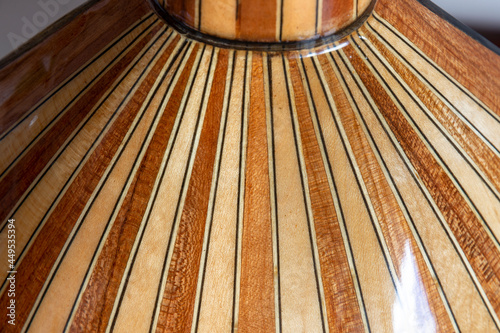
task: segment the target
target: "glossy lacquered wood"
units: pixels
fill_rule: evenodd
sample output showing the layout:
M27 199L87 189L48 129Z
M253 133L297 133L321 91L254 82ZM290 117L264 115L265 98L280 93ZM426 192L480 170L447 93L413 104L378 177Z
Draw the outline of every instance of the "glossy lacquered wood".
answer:
M318 49L287 52L246 51L222 48L186 39L148 10L82 64L41 98L39 90L16 90L14 95L26 106L2 121L0 175L0 271L1 282L0 317L6 318L10 299L7 249L8 219L16 220L15 327L3 320L0 331L59 332L233 332L339 332L343 331L494 332L500 329L500 282L500 116L497 101L500 66L500 57L414 0L379 1L372 16L348 37ZM66 45L54 44L53 50L65 50ZM37 77L21 86L35 86ZM2 105L2 117L11 110ZM130 10L140 5L130 1ZM416 31L430 34L428 40Z
M285 42L305 40L334 34L347 27L362 15L370 5L371 0L273 0L269 1L255 0L230 1L225 0L154 0L153 2L165 10L171 18L197 31L223 39L253 42Z

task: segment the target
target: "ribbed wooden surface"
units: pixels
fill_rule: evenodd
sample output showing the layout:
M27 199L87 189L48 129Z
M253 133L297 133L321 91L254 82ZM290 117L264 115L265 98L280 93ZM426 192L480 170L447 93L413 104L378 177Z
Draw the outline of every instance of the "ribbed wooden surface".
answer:
M275 54L217 48L184 39L150 12L90 61L0 133L0 224L0 279L2 283L0 302L1 331L60 332L164 332L243 332L431 331L496 332L500 326L500 155L499 58L412 0L398 0L403 15L387 2L380 0L373 16L353 35L310 55L309 51ZM16 327L5 321L9 302L7 245L8 219L16 219ZM407 22L432 22L430 28L408 27ZM430 40L412 32L429 30ZM440 33L430 29L439 22ZM451 50L446 57L436 50Z
M171 15L188 26L204 33L227 39L234 40L268 42L295 41L333 34L348 26L366 11L372 0L228 0L154 0Z

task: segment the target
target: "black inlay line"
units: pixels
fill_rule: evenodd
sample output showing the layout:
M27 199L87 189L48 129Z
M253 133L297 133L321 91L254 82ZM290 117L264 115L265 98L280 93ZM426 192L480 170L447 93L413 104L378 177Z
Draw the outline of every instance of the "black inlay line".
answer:
M321 0L316 0L315 9L315 35L319 34L318 33L318 27L319 11L319 1L323 1Z
M86 64L76 71L51 92L44 97L42 101L38 102L28 113L14 124L6 131L0 135L0 142L31 115L35 112L52 97L65 87L67 84L93 64L106 53L115 46L139 26L149 19L154 14L151 13L137 23L124 33L97 55ZM134 44L136 40L146 32L154 24L159 20L155 18L156 19L133 39L128 45L124 46L124 49L112 60L108 64L96 77L99 77L107 68L113 64L115 60L119 58L130 46ZM83 89L84 91L87 87L92 84L93 80Z
M194 149L197 133L202 130L200 126L201 115L209 78L209 73L207 73L204 86L200 107L198 111L196 122L193 132L186 168L184 173L178 200L177 202L166 251L164 261L161 272L161 278L158 287L155 305L152 315L149 332L154 330L153 326L157 312L161 311L161 304L158 310L158 305L163 296L161 295L162 287L168 281L168 272L166 275L168 257L172 246L174 246L173 252L175 249L175 244L174 233L176 226L180 223L179 218L179 213L181 213L181 204L183 193L187 191L187 186L189 167L195 155ZM203 48L200 52L198 49L199 58L186 97L181 113L183 117L188 105L189 98L193 89L202 62L207 46L203 44ZM215 51L213 47L208 68L210 72ZM175 143L180 129L180 124L176 129L173 143ZM166 166L162 173L160 183L164 183L163 182L167 167ZM172 148L169 152L167 160L170 160L174 145L172 143ZM156 200L156 195L154 199Z
M315 117L318 130L320 142L318 142L323 148L325 159L324 164L326 164L329 174L332 180L333 190L337 199L338 207L338 216L340 216L338 223L343 225L345 232L349 253L347 254L353 262L353 266L349 268L354 269L354 277L350 274L353 281L358 287L359 291L360 291L359 296L361 300L361 305L366 321L368 332L371 332L366 307L363 296L361 286L353 252L348 231L345 222L345 218L336 183L331 163L326 150L326 143L323 134L320 122L318 120L317 109L311 89L309 77L305 67L304 61L302 56L300 56L301 63L305 77L305 85L307 88L307 94L311 97L312 110L310 110L311 117Z
M463 159L471 168L495 197L500 202L500 197L498 193L498 189L494 188L494 186L488 182L488 177L475 165L467 158L468 154L464 150L448 132L439 126L440 122L435 119L429 114L430 110L426 111L427 107L423 104L418 103L417 99L421 100L412 95L412 90L404 86L404 80L397 75L394 69L390 69L373 50L370 44L366 41L363 43L368 46L368 48L371 52L391 75L408 94L414 102L439 131L455 149ZM361 50L356 41L352 39L353 42L364 56L366 56L365 52ZM426 141L430 143L426 136L421 132ZM408 114L408 117L412 119L412 122L416 124L412 117ZM358 32L358 37L363 40L359 34Z
M38 140L44 134L51 129L51 125L57 122L70 107L76 101L87 91L87 89L92 87L94 82L98 81L105 73L110 68L118 63L118 59L127 51L131 48L134 42L142 36L155 22L154 22L149 26L139 35L125 48L112 60L108 63L104 69L97 75L74 97L60 110L57 114L23 149L11 162L0 174L0 179L3 179L6 175L12 168L24 155ZM17 127L20 123L15 126ZM158 32L161 34L161 31Z
M358 0L354 0L354 4L355 18L359 17L358 16Z
M221 140L221 144L218 152L217 153L219 157L216 174L214 180L215 184L213 197L213 201L210 218L208 231L207 242L204 265L202 272L199 301L197 307L196 316L194 320L195 326L195 332L198 332L199 320L201 309L207 265L210 249L210 241L212 234L212 229L214 218L215 209L217 202L217 197L221 166L222 164L222 158L224 150L228 116L230 108L230 102L232 90L232 84L234 77L234 73L236 58L236 52L233 52L233 57L232 68L230 69L230 80L225 89L228 89L227 102L225 114L224 123L219 125L222 127Z
M240 1L242 0L235 0L236 5L235 8L235 19L236 25L238 25L238 21L239 21L241 17L240 16L240 9L241 11L240 5L241 7Z
M16 269L20 264L25 252L37 234L39 229L42 227L43 223L47 218L52 209L65 192L65 190L69 185L76 173L87 158L94 150L93 148L104 134L104 132L109 125L115 118L115 116L125 101L134 89L147 68L148 68L154 59L154 56L137 80L120 104L111 115L107 122L104 126L100 133L94 141L70 176L67 180L55 199L51 204L39 223L31 235L22 251L21 251L16 262ZM117 87L132 70L135 66L142 58L142 56L137 58L135 64L129 68L128 72L125 74L117 85ZM20 208L29 195L26 195L16 210ZM1 285L0 289L2 291L7 281L6 278ZM143 54L144 54L155 44L151 44ZM36 183L38 184L43 178L43 174ZM45 171L44 175L50 169L50 167ZM29 191L32 192L36 185ZM161 37L161 33L157 38L157 40ZM104 99L101 104L104 103ZM55 159L52 163L54 163Z
M198 0L198 29L201 30L202 11L202 0Z
M435 278L440 290L441 290L444 298L443 300L448 308L455 327L458 328L457 322L447 298L439 278L436 272L433 264L429 257L428 252L423 242L419 232L415 225L414 220L405 202L393 177L390 172L377 144L370 130L364 117L361 113L359 107L355 101L351 88L348 86L347 81L338 64L330 53L330 56L333 61L350 97L353 103L353 113L357 113L363 124L365 129L363 132L368 135L373 147L375 148L375 154L379 156L379 159L382 164L383 169L386 170L385 174L388 175L390 183L392 183L395 191L396 191L395 195L399 198L402 205L401 209L405 212L409 220L407 223L412 225L415 232L414 236L417 242L423 250L423 255L428 259L423 261L429 262L430 267L428 267L433 274L433 278Z
M243 216L240 216L240 209L243 209L244 205L244 188L246 179L245 174L242 170L244 168L243 161L244 156L243 151L246 143L244 140L244 134L246 123L246 115L247 111L246 104L247 75L248 67L248 51L245 54L245 65L243 81L242 98L242 102L240 132L239 163L238 190L238 197L236 210L237 214L236 225L235 250L234 269L233 292L232 321L231 332L235 332L235 327L238 321L236 316L239 316L239 300L236 299L236 289L238 273L238 263L241 259L238 253L242 241L239 236L239 230L242 229L243 219L242 221ZM238 313L236 313L236 302L238 302ZM240 268L240 281L241 279L241 266ZM243 195L240 194L243 190Z
M378 69L373 64L356 42L355 40L351 38L353 42L366 59L366 60L373 69L374 73L379 76L382 82L386 87L385 89L388 94L393 96L400 108L407 116L408 123L414 128L416 135L428 143L429 150L434 152L436 162L440 161L443 169L454 183L455 183L458 190L463 193L462 197L465 197L468 202L471 209L476 216L478 218L489 233L492 240L499 249L500 245L497 238L492 232L488 224L472 200L467 192L462 186L440 154L435 150L426 136L418 125L413 119L406 108L394 92L392 88L382 76ZM500 199L495 195L499 201ZM464 158L463 154L460 155ZM477 171L472 167L473 170ZM482 179L484 184L484 180L479 176Z
M408 67L412 68L414 72L419 74L418 76L414 74L416 76L426 83L425 84L433 88L433 89L441 100L443 100L451 106L450 110L457 113L461 116L463 122L465 123L475 131L477 136L483 140L489 145L491 149L495 151L497 155L500 155L500 151L498 150L496 146L491 143L488 138L485 137L474 124L467 119L458 108L437 89L436 86L429 81L424 76L420 74L418 70L402 56L400 52L391 45L380 33L376 31L374 27L367 20L367 24L369 27L371 32L378 38L384 41L389 52L395 53L399 56L402 63ZM493 117L496 121L500 123L500 120L495 117Z
M80 223L76 226L75 231L66 246L60 260L59 260L53 273L45 289L27 328L28 330L37 312L59 269L83 223L91 210L102 188L108 179L121 156L127 146L135 131L149 107L156 94L157 88L146 103L146 105L124 146L123 150L119 152L118 156L109 173L106 177L89 207L86 211ZM160 87L163 83L168 73L183 49L186 43L185 41L184 43L172 59L171 63L165 72L157 87ZM119 200L118 200L108 221L98 244L102 244L104 232L108 227ZM158 108L145 137L146 138L149 136L156 118L158 118L159 110ZM135 165L140 154L138 154L129 174L127 177L126 185ZM97 249L96 249L91 261L92 263L97 254ZM85 275L87 277L90 270L90 264ZM177 67L174 72L174 76L178 69ZM79 294L83 291L81 286ZM120 196L120 198L124 190L123 188ZM169 86L172 84L170 81ZM160 51L163 48L159 48ZM162 103L159 104L161 107Z
M449 74L432 61L426 54L411 43L402 38L398 33L394 32L395 28L390 25L379 18L378 15L372 15L375 19L389 30L395 36L405 44L421 56L430 66L434 68L450 81L455 86L472 100L481 108L486 112L493 118L500 123L500 116L490 110L485 105L479 98L474 95L468 90L460 83ZM421 1L423 0L416 0Z
M296 128L293 115L292 99L289 87L289 81L284 57L282 54L282 61L285 80L284 84L286 88L290 115L290 119L292 126L295 150L300 177L301 182L303 199L306 216L309 235L309 239L311 247L311 252L313 263L313 267L315 276L316 288L321 318L322 330L326 332L324 315L319 278L320 273L320 266L319 269L315 263L319 261L314 250L314 241L312 233L312 222L309 215L310 208L307 202L306 185L304 177L305 172L302 168L300 161L300 151L298 141L298 137L300 129Z
M454 234L445 227L445 221L440 217L440 213L433 204L433 199L428 196L431 194L426 194L424 187L420 182L416 175L417 174L410 162L406 160L399 143L396 138L392 138L387 129L384 125L385 121L381 118L382 116L376 107L370 101L365 92L361 87L365 85L361 82L360 83L358 78L353 78L356 85L363 95L369 105L372 112L376 117L388 138L391 142L395 150L405 165L409 173L425 198L433 212L436 218L440 223L445 232L458 255L471 279L471 280L489 313L495 323L496 327L500 330L500 327L496 324L495 317L496 315L492 314L487 305L488 301L484 299L480 291L482 287L477 285L474 281L473 275L476 275L471 266L472 273L468 268L466 264L465 253L463 253L458 243L453 242L455 238ZM346 67L348 66L342 57L340 58ZM464 256L460 255L461 252Z
M143 219L144 226L139 234L137 245L133 253L130 267L126 273L125 279L122 290L117 297L119 298L116 312L114 314L110 330L112 333L117 320L128 284L131 275L135 264L145 231L149 223L152 212L159 190L160 185L159 184L155 192L151 194L153 198L152 203L145 219ZM175 64L179 55L181 60L186 56L188 49L186 40L184 40L176 55L172 59L171 63L165 72L162 78L162 82L164 81L167 75ZM158 111L165 102L167 95L173 84L173 79L169 83L158 107ZM172 79L179 71L181 64L178 64L173 71ZM156 96L161 84L159 84L151 96ZM165 162L164 169L168 165L169 159ZM152 97L146 108L147 109L153 99ZM161 112L164 113L165 109ZM181 57L181 53L183 53Z
M281 0L280 5L280 14L279 21L280 19L279 26L279 42L283 41L282 40L283 24L284 13L283 15L284 6L284 2L287 0Z
M75 230L76 231L66 247L62 256L57 265L55 270L43 295L44 296L52 282L61 264L76 236L96 201L118 162L129 143L140 123L147 109L147 106L139 116L137 121L131 131L129 130L126 134L130 133L127 138L124 144L119 148L117 156L111 166L106 173L104 180L98 188L96 194L93 198L91 203L85 211L80 221ZM121 198L123 195L127 184L132 176L135 164L137 164L140 152L136 157L130 171L127 176L127 180L124 185L116 202L101 236L98 244L102 244L104 240L104 235L109 226L113 214L116 210ZM92 258L85 273L85 277L80 287L77 295L81 294L86 280L90 273L91 265L95 260L99 246L95 250ZM78 299L78 295L73 305L69 316L65 325L64 331L67 331L73 313L75 312ZM150 135L154 121L153 119L147 133L146 137ZM133 87L117 109L118 110L128 97L134 87ZM143 69L143 75L154 59L154 57L148 66ZM138 84L139 80L134 83ZM149 104L152 101L148 101ZM159 115L157 114L155 118ZM41 304L43 297L40 303Z
M341 142L352 172L355 179L366 209L377 238L381 251L383 257L385 262L398 299L400 298L397 288L397 284L395 279L397 279L396 272L393 272L389 263L390 258L388 258L381 239L376 227L375 217L369 208L368 200L362 190L361 181L356 173L353 160L355 157L351 156L347 148L347 144L341 134L339 121L334 114L333 107L330 101L327 96L328 96L324 83L321 79L321 76L316 64L313 60L313 64L316 71L317 76L322 87L324 95L329 107L331 117L333 118L336 129Z
M271 57L268 53L267 58L267 65L269 88L270 117L271 129L272 161L273 174L274 186L273 185L275 209L274 212L276 224L276 238L277 256L276 260L277 266L278 297L279 319L279 332L282 333L282 313L281 290L280 256L279 237L279 227L278 204L277 192L276 163L275 165L276 157L275 137L274 128L274 113L273 92L272 85L273 87L272 76L272 64Z

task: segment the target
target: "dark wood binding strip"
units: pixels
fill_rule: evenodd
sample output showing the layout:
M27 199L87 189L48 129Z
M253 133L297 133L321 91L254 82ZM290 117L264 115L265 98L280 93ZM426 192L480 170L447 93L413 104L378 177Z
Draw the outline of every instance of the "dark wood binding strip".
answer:
M266 117L266 110L264 88L263 58L261 54L254 54L252 58L252 77L250 89L250 102L248 128L248 139L246 163L244 217L243 224L240 293L239 306L238 331L247 332L275 332L275 322L274 275L272 229L269 182Z
M322 34L329 32L333 33L344 27L348 22L353 21L353 15L355 10L357 10L357 5L355 9L354 7L353 0L319 0L323 1L322 14Z
M98 2L40 43L0 69L0 133L2 133L19 119L49 92L55 88L68 77L135 22L150 11L145 1L135 0L126 3L118 0L107 0ZM46 59L50 59L50 68L46 67Z
M15 299L19 301L17 309L19 309L16 324L21 327L27 318L34 303L42 287L73 228L84 209L86 204L99 183L102 177L120 146L147 95L143 93L151 88L145 82L143 87L139 88L117 118L89 158L56 206L26 254L25 258L17 269L24 273L16 277L16 285L20 288ZM5 310L9 300L5 292L0 299L0 304L5 304ZM157 73L152 73L149 75L156 79Z
M236 31L236 38L247 40L250 39L256 39L263 42L276 40L277 0L241 0L237 8Z
M402 113L394 103L388 94L353 48L352 46L348 46L343 49L367 89L370 93L375 103L415 169L443 215L466 256L484 290L496 313L500 315L500 253L479 219L454 185L451 179L434 158Z
M451 24L439 18L439 16L414 0L401 0L396 7L391 0L379 0L374 10L379 14L421 50L431 59L497 114L500 115L500 75L500 68L498 55L486 48L463 32L458 29ZM441 56L446 49L446 57Z
M438 331L452 331L454 328L443 302L439 294L438 287L425 262L422 254L411 231L406 218L394 194L391 189L387 179L362 129L355 116L351 106L331 66L326 55L318 57L334 99L340 116L340 120L345 131L373 207L381 230L397 275L401 287L407 282L402 279L404 272L400 271L405 261L411 258L415 261L415 267L425 291L425 297L435 321Z
M194 163L183 209L176 238L166 285L156 329L157 332L187 332L191 330L200 265L200 261L203 244L213 172L223 105L227 71L228 67L228 50L220 50L216 66L212 87L205 87L205 94L209 93L206 114ZM200 108L204 107L206 96L202 96Z
M72 323L70 331L82 331L105 332L112 309L132 247L134 243L148 203L173 126L177 113L167 108L160 119L158 125L134 178L123 203L110 231L90 279ZM171 55L180 38L176 36L151 71L141 88L150 89L161 70ZM146 97L148 90L141 90L142 94Z
M162 27L158 24L143 38L91 88L78 100L74 103L71 107L36 143L18 162L4 177L0 182L0 197L2 197L3 202L0 208L0 221L6 219L9 212L21 197L38 175L46 166L62 145L81 124L92 110L96 111L95 106L98 102L114 84L116 80L127 68L159 31Z
M496 190L500 192L500 157L491 150L484 141L475 134L473 130L458 117L439 97L435 95L425 83L420 80L391 52L383 45L381 41L368 30L363 28L363 34L368 37L371 43L376 47L391 66L401 77L434 116L456 141L465 151L484 174L492 183Z
M312 121L307 99L296 59L289 59L290 75L294 91L296 109L298 117L304 157L308 178L310 195L318 248L326 305L329 328L334 331L364 331L364 326L349 264L339 223L318 142Z

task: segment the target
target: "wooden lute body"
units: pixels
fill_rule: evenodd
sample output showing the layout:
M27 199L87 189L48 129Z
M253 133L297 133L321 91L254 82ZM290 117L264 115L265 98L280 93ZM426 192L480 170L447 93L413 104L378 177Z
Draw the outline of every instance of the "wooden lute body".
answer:
M500 51L424 0L357 0L185 0L133 1L95 0L47 31L44 35L0 64L0 309L1 332L370 332L497 332L500 326Z

